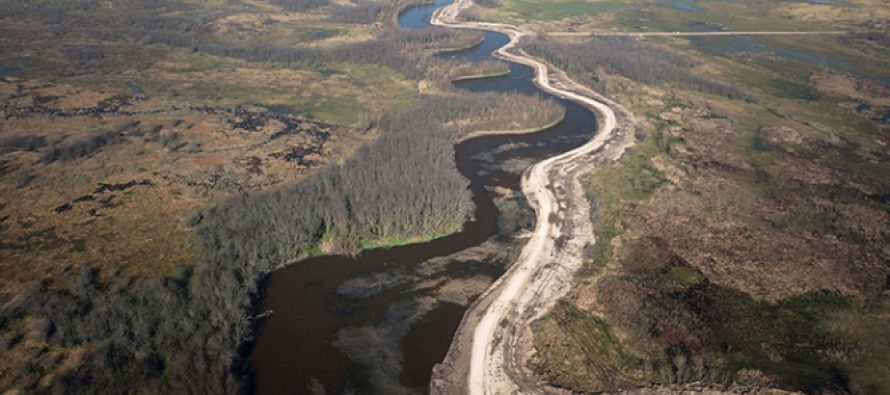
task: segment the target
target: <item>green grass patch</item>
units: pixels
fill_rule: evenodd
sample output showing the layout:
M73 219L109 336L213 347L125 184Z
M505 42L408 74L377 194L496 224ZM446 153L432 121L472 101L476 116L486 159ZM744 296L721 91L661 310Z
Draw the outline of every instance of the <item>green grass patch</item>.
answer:
M560 301L545 318L534 323L536 355L531 362L532 368L545 377L552 383L591 392L601 392L608 388L602 383L603 373L634 362L636 358L626 352L609 324L579 308L570 302Z
M453 80L455 81L469 80L478 79L483 79L502 76L508 75L510 72L509 68L505 70L495 71L486 73L473 75L463 76L458 77Z
M712 311L712 324L717 330L719 342L723 343L728 360L727 370L734 373L744 369L757 368L769 374L777 374L787 387L811 393L823 387L829 378L838 379L838 366L820 355L819 351L831 348L839 339L829 331L825 323L831 315L854 307L851 299L835 294L813 292L782 300L774 304L755 300L749 295L736 291L722 290Z
M652 136L653 144L662 152L670 156L674 155L673 147L678 144L681 144L685 142L682 137L666 134L659 128Z
M654 143L645 144L634 148L626 154L616 165L602 168L591 175L591 184L600 200L642 200L648 198L660 186L667 182L666 178L655 168L650 159L654 153L652 148Z
M321 255L324 253L323 252L320 247L321 246L314 246L307 251L307 255L310 256L316 256Z
M500 7L504 11L516 13L522 18L528 20L556 20L574 16L593 15L614 9L622 5L622 2L610 1L578 0L564 0L544 2L532 0L504 0Z
M669 273L669 279L683 286L687 287L695 285L702 281L703 277L699 272L687 266L671 266Z
M890 394L890 380L888 380L890 367L890 339L887 335L887 328L890 328L890 297L884 296L882 301L878 302L874 308L861 311L840 314L834 317L831 323L832 332L842 337L862 350L869 350L859 358L848 358L841 363L850 379L850 387L853 393L870 394Z
M813 86L806 84L793 82L785 79L772 79L767 87L770 93L777 97L795 99L809 101L815 101L821 99L821 95Z
M650 138L628 151L618 162L600 168L593 172L586 184L588 199L594 203L595 211L594 219L595 223L596 248L593 260L595 264L604 264L612 255L611 240L618 235L623 227L622 218L626 212L624 208L624 202L641 200L649 198L657 188L666 183L667 179L654 167L650 160L660 149L654 139Z
M359 115L364 109L357 103L351 100L333 97L326 97L319 95L314 95L309 98L298 100L293 103L293 108L299 114L311 118L344 125L352 124L358 121Z
M890 179L890 163L884 162L874 162L851 156L836 151L834 152L829 152L821 159L831 166L841 169L883 180Z
M404 235L387 236L375 239L362 239L359 243L362 250L366 249L387 248L401 246L409 244L421 243L433 240L453 234L461 229L461 225L457 224L447 226L445 230L438 232L434 232L423 235L408 236Z

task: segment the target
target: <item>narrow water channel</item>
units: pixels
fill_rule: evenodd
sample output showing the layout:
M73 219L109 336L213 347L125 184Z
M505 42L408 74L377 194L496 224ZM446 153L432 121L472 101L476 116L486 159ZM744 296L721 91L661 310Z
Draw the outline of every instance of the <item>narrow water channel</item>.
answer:
M489 189L495 186L517 189L521 170L501 170L497 165L510 160L533 162L571 149L589 140L596 129L596 120L591 112L572 102L556 98L566 109L565 119L556 126L534 134L485 136L464 141L454 148L458 170L470 180L475 209L473 219L465 224L460 232L429 242L386 249L368 250L357 256L322 256L305 259L274 272L270 277L259 308L275 312L260 326L250 360L255 373L255 392L262 394L310 394L322 387L327 394L338 394L349 390L359 393L426 392L432 366L443 359L465 308L458 304L438 302L424 309L418 307L432 298L416 286L430 279L418 266L431 258L449 255L480 244L497 234L499 213ZM551 97L534 87L532 68L510 63L510 73L504 76L455 82L458 88L474 91L499 92L515 91ZM484 42L471 48L437 55L444 58L466 61L492 60L491 52L508 42L508 38L500 33L486 32ZM450 278L468 278L484 274L494 279L503 273L502 267L492 262L463 262L447 266L443 274ZM430 16L435 9L450 4L450 0L437 0L435 4L409 8L399 16L399 26L406 29L430 28Z

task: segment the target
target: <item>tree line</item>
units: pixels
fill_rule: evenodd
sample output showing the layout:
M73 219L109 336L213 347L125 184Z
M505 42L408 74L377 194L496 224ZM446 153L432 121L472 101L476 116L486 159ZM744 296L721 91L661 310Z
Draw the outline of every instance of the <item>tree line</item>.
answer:
M241 348L248 344L253 330L252 308L262 279L285 262L307 254L324 241L345 253L357 252L363 240L438 233L459 227L473 210L466 179L456 171L453 146L459 135L470 130L536 126L557 119L561 110L556 103L517 94L477 94L465 92L450 92L423 98L418 105L403 112L367 117L367 126L381 135L342 164L321 169L302 181L271 191L238 194L191 217L187 224L195 230L191 243L202 255L197 262L178 273L158 279L122 279L111 283L100 281L96 271L87 267L64 282L40 281L26 285L22 295L0 295L0 354L35 342L15 374L26 392L100 393L105 392L178 393L184 392L233 393L242 391L249 375ZM186 13L168 13L174 2L158 0L122 0L123 11L108 11L76 0L59 7L64 10L39 16L60 22L50 27L56 35L70 32L107 40L118 40L122 31L137 42L163 44L253 61L312 66L330 62L381 63L415 78L453 66L446 62L426 59L417 48L448 46L473 38L471 34L453 33L437 29L414 31L390 30L374 41L324 48L239 47L205 39L200 22ZM51 161L88 155L117 140L122 130L50 146ZM19 138L0 141L0 151L41 150L49 143L38 139ZM72 12L124 12L125 18L110 18L107 25L91 27ZM70 370L58 369L65 362L46 350L80 350L78 366ZM94 51L73 51L69 57L90 59L103 55ZM179 147L176 135L156 137L164 146ZM27 2L17 2L5 11L31 13ZM47 388L37 382L46 372L54 372ZM55 10L44 2L37 2L35 10Z
M330 4L329 0L267 0L271 3L279 6L283 9L290 12L297 12L310 10L326 6Z
M197 214L192 223L197 226L197 239L203 250L210 251L220 259L271 257L273 261L283 261L303 254L323 241L331 243L346 253L358 252L362 241L438 233L461 225L472 210L467 181L455 168L453 146L460 133L478 129L496 130L512 123L518 128L542 125L557 119L563 110L555 102L518 94L475 93L462 92L453 94L427 97L419 105L400 113L385 115L372 121L371 127L379 130L381 137L361 149L343 164L326 169L291 187L269 192L239 194L219 206Z
M385 7L381 2L375 1L359 1L352 5L334 5L330 7L328 19L334 22L340 23L357 24L369 24L378 20Z
M284 263L307 253L324 241L344 252L356 252L364 239L436 233L449 230L466 220L472 209L467 180L455 170L453 145L460 131L501 126L509 119L523 119L528 105L554 109L553 104L529 95L462 92L424 98L418 105L403 112L374 117L369 125L382 135L342 164L329 166L303 180L277 190L237 194L211 208L196 213L186 224L194 228L193 244L201 253L201 260L177 274L154 280L123 280L110 284L99 281L95 270L85 268L65 284L41 281L25 285L29 290L14 299L4 296L0 317L0 353L22 346L21 321L28 319L28 342L35 340L51 349L83 349L77 369L58 371L50 387L39 387L36 379L23 388L28 392L98 393L103 392L178 393L196 390L209 393L234 393L242 391L249 376L242 349L250 340L253 331L252 304L259 294L260 280ZM31 357L21 363L20 377L41 377L41 372L52 371L61 362L36 346ZM44 143L18 138L2 143L5 150L34 149ZM546 116L559 117L558 111Z
M275 63L284 67L319 67L325 64L341 62L384 65L413 79L426 78L430 66L444 62L425 55L430 49L460 47L479 40L481 32L453 31L436 28L413 30L402 30L390 25L376 38L368 41L329 46L302 45L298 47L266 45L244 45L225 42L214 37L206 27L206 11L174 1L150 0L124 0L120 7L108 8L97 8L89 2L75 1L54 7L52 3L40 1L30 5L16 0L0 11L0 15L40 20L54 36L81 37L88 40L119 41L123 35L140 44L165 45L213 55L257 62ZM344 23L370 23L383 18L384 14L398 14L390 3L369 0L358 2L354 5L329 5L329 20ZM94 64L103 61L107 54L101 45L78 45L65 48L61 51L69 62ZM311 6L315 0L273 0L281 2L282 7L294 9ZM413 1L401 1L407 5Z
M332 46L305 46L293 47L271 46L244 46L203 39L192 31L180 31L164 29L151 30L142 28L133 28L129 33L134 40L149 44L160 44L177 47L188 48L195 52L207 53L212 55L246 60L252 62L267 62L280 64L286 67L319 67L325 64L344 62L363 64L380 64L401 72L409 78L416 79L424 78L430 65L443 62L434 58L423 56L421 52L410 50L415 48L445 47L466 41L464 37L472 34L454 33L440 29L425 29L414 31L392 30L373 40Z
M676 53L652 44L628 37L595 37L580 43L568 43L546 38L539 37L523 40L522 47L531 54L542 58L559 68L572 73L597 75L599 67L611 74L618 74L643 84L653 84L674 83L685 87L732 98L747 98L746 94L740 90L701 75L692 70L701 63L683 54Z

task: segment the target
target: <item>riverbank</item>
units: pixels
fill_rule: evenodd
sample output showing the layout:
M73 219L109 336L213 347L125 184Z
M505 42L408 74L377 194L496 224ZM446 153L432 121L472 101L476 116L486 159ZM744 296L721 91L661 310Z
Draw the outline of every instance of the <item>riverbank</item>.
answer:
M508 75L510 72L509 68L507 70L491 72L489 73L461 76L453 79L452 82L469 80L490 78L504 76Z
M452 48L438 49L434 51L434 55L441 55L446 54L452 52L456 52L471 49L480 45L486 41L484 36L478 40L467 45Z
M524 364L533 351L530 325L550 309L569 289L568 284L583 263L583 252L595 242L589 204L580 185L579 177L602 161L617 160L634 142L634 117L618 104L573 81L562 71L521 51L511 52L521 38L534 33L504 24L458 22L459 13L473 4L470 0L459 0L453 4L438 10L433 14L432 24L445 27L494 31L507 35L510 41L494 53L499 58L532 67L535 71L534 83L542 90L577 102L597 114L599 119L597 134L587 144L536 164L525 173L522 180L522 190L536 211L536 226L514 265L476 301L464 317L445 360L435 367L430 389L434 393L512 393L528 391L540 392L544 389Z
M512 135L536 133L550 128L562 122L565 118L565 112L560 117L553 121L542 126L533 128L514 130L488 131L477 131L471 132L459 138L458 142L460 142L474 138L485 136L502 135Z
M273 310L257 333L257 341L249 358L256 371L257 392L288 392L314 383L330 391L338 392L349 388L359 392L391 393L404 392L405 386L421 393L428 385L433 364L443 359L466 305L502 274L507 263L513 261L519 248L512 248L513 235L528 228L531 222L527 203L518 192L521 171L531 163L582 144L588 140L597 120L579 106L552 98L566 109L565 121L539 133L483 135L458 142L451 138L446 144L455 143L454 160L458 171L469 181L475 211L459 231L430 241L385 248L364 249L355 256L326 255L309 258L275 271L262 291L261 311ZM533 124L551 124L557 113L535 118L529 110L547 104L537 100L510 100L511 94L535 91L533 84L525 76L525 71L502 78L475 80L455 87L470 93L504 93L462 108L460 113L486 107L486 114L500 114L500 121L483 124L477 116L452 124L468 130L526 126L516 120L540 119ZM450 54L455 60L490 60L491 41L463 52ZM423 333L423 322L437 322L442 329L433 333ZM418 116L447 107L447 101L418 112ZM405 18L419 18L423 12L406 12ZM417 206L415 200L402 200L404 204ZM451 303L450 307L438 308L441 303ZM464 252L470 250L478 252L467 256Z
M366 250L380 248L389 248L432 241L452 234L458 232L462 229L462 225L451 225L441 232L435 232L431 234L424 235L402 236L394 236L385 238L369 240L365 239L361 240L360 242L362 250Z

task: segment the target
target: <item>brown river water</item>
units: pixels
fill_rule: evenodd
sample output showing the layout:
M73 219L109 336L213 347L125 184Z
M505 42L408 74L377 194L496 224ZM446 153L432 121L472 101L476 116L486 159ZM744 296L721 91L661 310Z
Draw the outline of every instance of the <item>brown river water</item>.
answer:
M509 239L509 233L499 229L500 214L491 189L496 186L518 190L521 170L505 170L499 165L511 161L529 164L576 147L589 140L596 129L595 115L575 103L556 98L566 109L565 120L553 127L533 134L484 136L467 140L455 146L457 169L469 179L475 208L473 219L464 224L461 231L429 242L396 247L367 250L357 256L318 256L298 261L275 272L269 277L256 310L274 312L258 326L255 343L250 352L254 392L262 394L311 394L322 387L327 394L352 393L427 393L432 366L443 359L465 310L465 306L433 300L430 289L418 289L417 285L430 280L432 275L422 264L432 258L446 256L477 246L492 238ZM456 87L473 91L521 92L549 97L532 84L533 70L510 62L510 73L506 76L455 82ZM483 275L493 279L502 274L504 262L464 261L448 264L434 274L435 278L462 279ZM483 43L468 49L437 55L470 62L491 59L491 52L508 42L507 36L487 31ZM399 16L400 27L407 29L430 28L429 22L433 9L449 4L451 0L439 0L434 4L409 8Z

